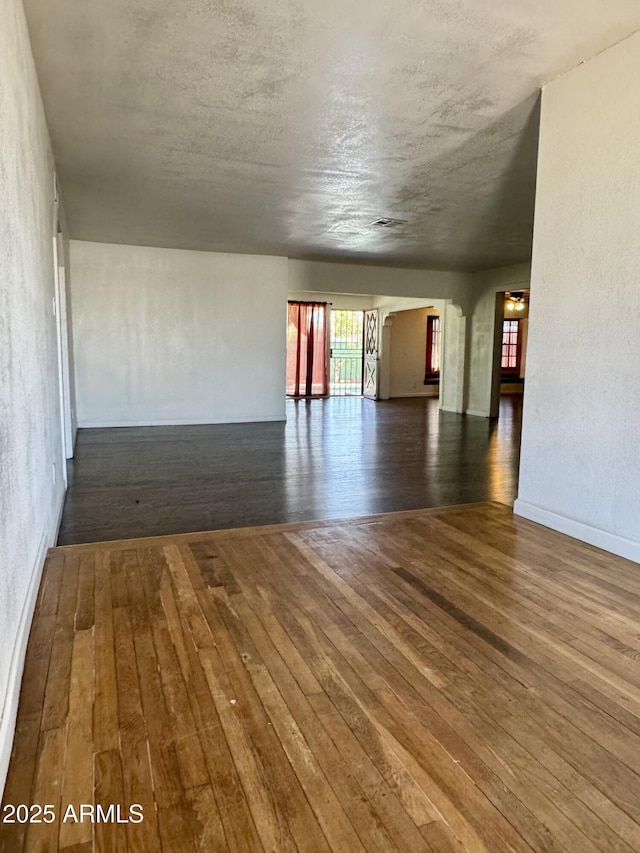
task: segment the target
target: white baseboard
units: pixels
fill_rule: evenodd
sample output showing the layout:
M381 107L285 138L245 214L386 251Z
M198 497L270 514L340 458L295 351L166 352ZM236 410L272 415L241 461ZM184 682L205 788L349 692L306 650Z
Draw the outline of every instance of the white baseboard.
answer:
M538 507L518 498L514 505L514 514L535 522L624 558L640 563L640 542L619 536L584 523Z
M30 582L23 606L10 664L7 687L0 723L0 792L4 790L13 744L19 699L28 640L48 546L47 530L42 535L38 549L35 563L32 569Z
M487 411L482 411L467 409L464 414L477 417L490 418L490 413L486 412Z
M120 420L108 421L85 421L79 422L78 427L83 429L100 428L131 427L166 426L208 425L221 424L246 423L277 422L285 422L287 417L283 416L264 416L236 417L216 419L207 418L203 419L178 419L156 420L140 420L124 421Z
M459 414L461 414L461 413L457 408L449 406L441 405L440 408L441 411Z

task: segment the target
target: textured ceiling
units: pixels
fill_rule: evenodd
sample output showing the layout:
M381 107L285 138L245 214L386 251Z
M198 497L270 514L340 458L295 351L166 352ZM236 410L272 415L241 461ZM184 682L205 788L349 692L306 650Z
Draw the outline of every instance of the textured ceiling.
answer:
M25 5L72 237L79 239L208 250L275 254L446 269L477 269L525 261L530 253L536 159L538 91L542 84L640 28L640 4L635 0L371 0L56 0L26 0ZM385 230L368 224L382 215L408 220L404 226Z

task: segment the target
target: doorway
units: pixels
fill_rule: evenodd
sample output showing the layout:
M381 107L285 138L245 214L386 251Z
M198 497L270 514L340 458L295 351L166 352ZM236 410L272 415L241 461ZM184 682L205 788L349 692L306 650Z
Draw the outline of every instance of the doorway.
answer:
M526 355L528 331L529 288L515 291L498 291L495 296L495 318L491 390L490 417L498 417L501 397L509 395L522 397L525 390Z
M504 308L502 326L502 341L500 353L501 381L500 388L500 394L523 394L524 390L529 306L529 290L509 291L504 294Z
M329 392L331 396L362 396L363 391L364 327L364 312L358 310L332 309L330 327L330 383Z

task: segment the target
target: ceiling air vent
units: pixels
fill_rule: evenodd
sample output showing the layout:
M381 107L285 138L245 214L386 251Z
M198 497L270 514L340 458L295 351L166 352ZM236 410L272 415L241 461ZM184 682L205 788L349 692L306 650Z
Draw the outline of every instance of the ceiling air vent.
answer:
M385 217L381 217L371 223L372 226L376 226L386 228L391 228L406 224L406 220Z

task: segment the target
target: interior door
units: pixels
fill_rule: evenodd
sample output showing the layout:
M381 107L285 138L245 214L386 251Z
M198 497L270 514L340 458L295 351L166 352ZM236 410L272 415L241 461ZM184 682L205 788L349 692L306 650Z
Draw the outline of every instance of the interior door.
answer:
M364 325L364 362L363 395L371 399L378 399L378 376L379 372L378 357L378 312L374 309L365 312Z

